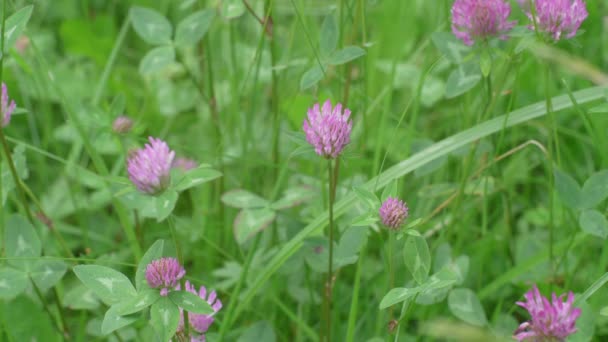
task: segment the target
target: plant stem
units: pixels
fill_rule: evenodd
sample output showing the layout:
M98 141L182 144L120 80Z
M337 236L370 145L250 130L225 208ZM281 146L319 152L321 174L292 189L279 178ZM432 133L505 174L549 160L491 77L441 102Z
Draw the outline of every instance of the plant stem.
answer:
M70 338L70 334L68 328L67 322L63 311L61 301L56 287L53 287L53 292L52 290L54 297L56 306L57 306L60 319L61 322L63 327L63 334L65 338L69 340Z
M65 329L61 327L61 323L58 322L56 318L50 310L49 305L44 297L42 293L31 277L30 276L30 281L35 292L38 298L41 302L45 310L49 316L51 320L55 323L55 327L58 331L61 334L65 337L69 337L69 335ZM58 304L59 311L61 311L61 309Z
M223 163L224 151L222 131L221 122L218 111L215 92L213 67L211 49L209 40L209 36L204 40L206 63L206 71L208 78L208 91L209 107L213 123L215 128L217 147L219 171L224 175L224 167ZM217 182L217 186L216 191L219 204L219 213L220 223L225 227L225 207L223 202L219 200L224 192L224 177L220 177ZM230 237L230 230L226 230L225 241L227 243Z
M388 284L388 288L387 292L391 290L394 286L394 276L393 253L393 245L395 241L395 237L393 233L389 231L388 250L388 275L389 279ZM390 322L393 318L393 306L390 306L388 313L388 318Z
M553 113L552 101L550 97L550 68L548 65L545 69L545 86L546 108L548 115L550 130L548 148L548 154L549 190L549 255L550 271L553 279L555 278L554 249L554 232L555 224L554 205L555 201L554 194L555 183L554 174L554 160L556 160L559 166L559 154L558 135L554 112ZM553 282L551 282L551 291L553 286Z
M335 186L337 178L332 169L332 161L328 159L328 171L329 185L328 194L329 230L329 243L328 272L325 287L325 294L324 299L326 303L326 325L327 341L331 342L331 328L332 306L333 275L333 244L334 240L333 236L334 234L333 205L335 198Z
M357 318L357 314L359 294L360 284L361 278L362 262L365 250L365 246L364 244L359 253L359 258L356 269L350 308L348 320L346 339L347 342L354 342L356 320Z
M14 181L18 196L21 202L26 215L30 223L34 224L34 221L22 187L21 186L21 182L16 170L12 156L2 128L0 126L0 140L7 162L10 172ZM2 78L0 70L0 83Z

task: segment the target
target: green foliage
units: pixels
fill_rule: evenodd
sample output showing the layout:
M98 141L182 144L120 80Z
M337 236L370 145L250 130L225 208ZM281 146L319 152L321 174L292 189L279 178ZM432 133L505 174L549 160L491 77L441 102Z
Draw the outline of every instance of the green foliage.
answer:
M176 336L181 311L215 316L205 337L207 341L322 341L324 296L331 287L332 341L509 340L517 326L530 316L515 304L534 283L546 297L573 292L582 314L569 341L606 340L608 264L606 202L608 194L607 92L606 83L601 1L586 1L590 14L573 40L548 43L531 29L518 6L513 5L511 18L520 22L507 36L466 46L449 31L451 3L424 1L199 1L191 0L71 1L5 2L6 13L2 80L17 106L9 124L2 128L0 159L0 260L0 339L11 341L107 340L112 341L175 341L187 338L182 331ZM346 151L334 162L336 187L331 189L325 160L316 155L300 129L307 109L328 99L352 110L353 128ZM153 195L138 192L127 177L126 159L151 136L164 139L178 158L191 158L200 166L190 170L172 169L167 190ZM148 286L144 273L151 260L179 255L191 284L205 287L206 297L173 288L166 297ZM380 225L379 206L389 195L407 201L410 216L399 232ZM114 133L113 121L124 114L135 122L129 132ZM333 241L329 241L329 190L334 190ZM330 245L333 253L333 278L327 284ZM222 302L222 309L213 313L213 298Z
M451 311L456 317L470 324L479 326L483 326L487 324L487 319L483 308L476 294L470 289L463 288L461 289L455 289L451 291L448 297L448 304Z
M421 285L428 279L431 263L431 259L429 249L425 238L421 236L418 232L412 230L408 235L403 248L403 253L405 264L412 275L418 284Z
M133 7L130 12L130 15L134 29L140 37L140 38L150 44L156 45L167 44L171 42L173 30L171 23L160 13L152 9L139 7Z
M193 13L179 22L176 29L175 38L175 44L180 47L186 47L194 45L200 41L207 32L215 16L215 11L210 9L209 10L199 11Z

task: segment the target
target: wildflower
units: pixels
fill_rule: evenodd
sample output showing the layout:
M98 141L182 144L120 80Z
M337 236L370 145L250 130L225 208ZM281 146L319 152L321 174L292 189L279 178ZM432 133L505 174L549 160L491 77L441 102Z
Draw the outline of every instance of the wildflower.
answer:
M303 129L306 135L306 140L314 147L317 154L328 159L336 159L345 147L350 141L350 136L352 128L352 121L349 120L351 111L345 108L342 113L342 104L339 103L333 108L330 100L326 100L321 109L318 103L308 110L308 114L303 123Z
M185 274L184 268L179 264L178 259L167 257L155 260L148 264L145 274L148 285L152 288L162 287L160 291L161 296L167 296L170 289L174 289L179 285L179 281Z
M112 126L113 131L120 134L128 133L131 129L133 125L133 122L129 117L122 115L116 118L113 123Z
M1 91L1 96L0 103L2 114L1 112L2 118L2 127L7 126L10 122L11 116L16 106L15 102L13 100L9 101L8 91L6 85L2 82Z
M460 39L467 45L471 45L476 41L482 41L494 36L498 36L502 39L506 39L505 33L515 26L515 21L507 21L511 11L509 3L503 0L456 0L453 5L451 10L452 20L452 31L455 36Z
M382 223L389 228L394 229L394 230L399 229L407 218L409 209L405 203L397 198L392 197L388 197L382 204L379 210L379 213Z
M150 137L149 142L143 149L136 150L129 155L127 163L129 178L139 191L149 194L156 194L166 189L170 182L170 170L175 154L164 141Z
M574 37L582 22L587 18L588 14L584 0L518 0L527 17L534 23L528 27L531 29L538 29L540 32L547 33L555 42L563 38L568 39ZM534 5L534 11L531 10L531 5Z
M190 335L190 342L205 342L205 334L214 321L214 316L222 307L222 303L217 297L216 291L211 291L207 296L207 289L202 285L197 293L195 287L188 281L185 282L185 287L187 291L197 295L208 303L212 308L214 312L210 315L189 313L188 317L190 326L200 336ZM184 324L183 309L181 312L179 325L177 330L178 334L183 333L184 329Z
M197 167L197 163L195 160L187 158L181 157L175 159L172 165L172 168L179 169L183 171L187 171L193 169Z
M563 341L568 336L576 332L575 322L581 313L581 308L573 308L574 296L572 292L568 293L567 301L563 302L562 296L558 297L553 293L551 302L546 298L541 295L536 285L525 296L526 302L517 302L516 304L524 308L530 313L531 319L530 321L522 323L515 332L514 338L520 341L532 341L536 342L553 341Z

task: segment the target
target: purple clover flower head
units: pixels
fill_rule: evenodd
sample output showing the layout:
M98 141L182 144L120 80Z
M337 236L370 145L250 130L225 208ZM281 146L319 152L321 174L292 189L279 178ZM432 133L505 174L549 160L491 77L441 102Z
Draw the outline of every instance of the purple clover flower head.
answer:
M582 22L587 18L588 14L584 0L518 0L519 4L521 5L527 16L533 23L529 28L533 30L537 28L541 32L548 34L555 42L563 38L568 39L574 37ZM534 11L531 10L531 5L534 6Z
M214 312L210 315L189 313L189 323L193 331L195 331L198 335L191 334L190 339L191 342L205 342L205 334L214 321L214 315L222 308L222 304L215 291L211 291L208 295L207 290L204 286L200 286L199 292L189 281L185 281L185 289L189 292L197 295L208 303L213 308ZM184 326L183 309L180 313L180 320L177 332L180 333L184 331Z
M177 259L169 257L154 260L148 264L145 274L148 285L152 288L161 288L160 292L161 296L167 296L169 290L174 289L179 285L179 281L185 274L185 270L179 263Z
M183 157L178 157L173 161L172 168L181 170L182 171L188 171L197 168L198 165L196 161L192 159Z
M133 125L133 122L129 117L122 115L116 118L113 122L112 127L113 131L117 133L122 134L128 133L131 129Z
M506 33L515 26L516 21L507 21L511 11L510 5L507 1L501 0L456 0L453 5L451 10L452 20L452 31L455 36L467 45L471 45L476 41L482 41L497 36L503 39L507 38Z
M129 178L139 191L152 195L160 193L167 188L170 182L170 170L175 156L175 152L169 149L168 145L162 140L150 137L149 142L143 149L137 150L130 154L127 163L127 167Z
M306 139L314 148L316 153L321 156L328 159L334 159L338 157L343 150L350 142L350 136L352 128L352 122L350 118L351 111L346 108L342 111L342 104L338 103L332 108L331 100L327 100L321 108L317 102L313 107L308 109L307 117L303 123L303 129L306 135Z
M7 126L10 122L12 114L16 107L15 101L11 100L9 101L8 91L6 85L2 82L1 89L1 98L0 100L2 120L2 127Z
M522 323L515 332L513 337L519 341L541 342L548 341L563 341L570 335L577 331L575 324L577 319L581 313L581 308L573 308L574 296L570 291L567 296L567 300L563 302L563 295L558 297L553 293L551 302L545 297L541 295L536 285L525 295L526 302L517 302L516 304L524 308L530 313L531 319L530 321Z
M392 197L388 197L382 204L379 210L379 214L382 222L385 226L393 230L399 229L407 218L409 214L409 210L406 204L402 201L397 198Z

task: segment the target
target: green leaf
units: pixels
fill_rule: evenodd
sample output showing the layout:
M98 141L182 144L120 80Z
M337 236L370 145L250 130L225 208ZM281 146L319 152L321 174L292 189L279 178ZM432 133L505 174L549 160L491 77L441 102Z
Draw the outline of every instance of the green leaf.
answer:
M27 273L16 270L8 267L3 267L5 268L0 268L0 299L5 299L9 300L17 296L22 293L25 289L28 283L28 277Z
M331 54L336 48L338 41L338 27L334 15L330 13L323 22L320 33L319 48L322 54L327 55Z
M212 23L215 16L215 9L208 9L206 10L198 11L185 18L177 25L175 39L176 45L181 47L192 46L199 42L207 32Z
M171 291L168 296L174 304L186 311L198 314L204 314L208 315L214 312L213 308L203 299L197 295L187 291Z
M608 237L608 221L604 215L596 210L586 210L581 213L579 220L579 224L584 232L605 239Z
M33 226L23 217L16 215L11 215L7 221L5 229L6 255L9 258L8 264L25 271L31 271L35 266L36 258L41 255L41 243ZM24 260L16 260L11 258L29 258Z
M242 1L243 0L222 0L222 6L221 13L224 18L229 20L237 18L241 16L245 13L246 8Z
M393 180L402 178L419 168L437 159L447 155L471 143L504 130L546 115L545 100L518 109L505 115L497 116L436 143L426 150L412 155L408 158L401 161L365 183L364 188L369 189L382 189ZM274 256L265 263L265 267L259 272L243 293L235 309L235 318L241 314L264 285L281 267L288 260L304 246L304 242L312 234L318 231L328 224L328 216L326 212L315 218L288 241L284 242ZM572 96L580 106L602 99L605 91L605 87L593 87L574 92ZM335 204L334 211L335 218L342 216L357 204L357 197L351 192L345 196ZM498 287L510 282L513 278L511 273L505 273L505 276L501 276L483 288L484 294L494 293ZM569 95L563 95L552 98L553 108L555 112L574 107ZM542 253L531 264L536 265L538 261L548 259L548 253ZM528 267L516 269L516 273L521 275L522 269L527 271ZM565 244L559 244L560 249L565 249Z
M358 217L356 217L350 225L354 227L367 227L372 225L378 222L379 221L379 217L377 213L366 213Z
M135 281L137 290L141 292L143 287L146 283L145 276L145 272L147 267L149 263L155 260L162 258L165 254L166 244L164 240L157 240L145 253L139 263L136 272Z
M354 193L359 200L365 204L366 204L369 210L375 213L379 210L381 203L380 199L372 192L362 187L353 187Z
M269 208L260 208L256 209L242 209L234 220L234 233L237 243L241 244L245 242L254 235L262 230L272 223L276 217L276 212Z
M409 235L403 248L405 264L417 283L421 285L428 279L429 271L430 273L431 259L429 249L425 238L419 235L417 236Z
M156 216L157 221L160 222L166 219L172 212L175 207L177 201L179 196L177 192L169 189L164 192L155 198Z
M590 109L589 108L589 113L595 114L596 113L608 113L608 103L604 103L602 104L594 107Z
M332 65L341 65L356 59L366 54L366 52L364 49L357 46L348 46L344 48L331 54L327 62Z
M340 240L334 254L334 267L337 269L356 262L358 258L358 254L365 242L367 237L367 229L360 227L351 227L344 232L340 238Z
M93 310L99 307L100 303L93 291L88 288L81 283L77 283L74 287L70 289L66 292L62 302L64 306L73 310Z
M260 321L255 323L254 323L247 328L238 339L237 342L276 342L276 336L272 326L268 321Z
M198 167L200 168L193 169L186 172L176 185L175 190L179 192L183 191L218 178L222 176L222 174L220 171L207 167Z
M451 291L448 297L448 305L451 312L458 318L470 324L478 326L483 326L487 325L487 319L482 306L476 294L471 289L460 288L462 289L455 289Z
M156 331L159 336L161 341L169 341L174 336L178 326L180 315L178 306L173 303L168 297L162 297L152 306L150 311L151 315L151 320L150 322L152 326Z
M161 298L159 289L144 289L134 297L116 304L113 307L117 315L122 316L133 314L139 312L152 305Z
M605 200L608 196L608 170L603 170L593 174L591 177L589 177L583 186L581 196L581 201L580 208L592 208L597 206L601 202Z
M305 72L302 77L300 81L300 90L305 90L317 84L321 80L323 79L324 75L324 70L317 64L316 64Z
M137 315L126 316L122 316L118 315L116 311L116 307L112 306L108 311L107 310L102 323L101 330L102 334L107 335L117 330L133 323L138 319Z
M45 291L56 285L63 277L67 270L67 265L63 261L57 260L37 260L34 269L30 274L33 280L41 291Z
M3 334L2 341L25 342L43 341L46 342L62 342L66 340L65 337L59 334L54 323L55 317L47 313L41 306L40 302L35 299L35 296L29 296L23 295L16 298L9 303L4 303L0 307L1 311L0 313L3 317Z
M452 34L447 32L437 32L432 34L432 40L437 49L444 54L449 61L455 64L461 64L467 55L471 53L471 48L465 45L458 39Z
M461 65L452 71L447 80L445 96L449 99L454 98L463 94L470 90L474 87L481 81L482 77L478 64L470 62Z
M579 208L581 203L583 203L583 196L579 184L571 177L567 174L560 170L556 168L554 170L555 184L555 188L559 197L564 204L569 207L574 209Z
M162 46L153 49L148 52L144 57L141 62L139 66L139 71L142 75L146 75L157 72L161 70L170 64L174 62L175 58L175 49L171 46Z
M156 201L155 197L140 192L134 188L130 187L119 193L115 195L124 205L130 209L139 211L139 214L143 217L156 217Z
M73 268L75 274L82 282L86 286L90 289L103 301L110 304L115 304L125 300L129 300L138 294L127 277L119 272L107 267L95 265L80 265Z
M314 193L312 189L308 187L300 186L302 187L297 187L289 188L283 192L283 196L278 200L270 205L271 208L275 210L281 210L294 207L314 197Z
M396 288L392 289L385 295L381 301L379 308L382 310L387 308L393 305L409 300L421 291L421 287L417 287L413 288Z
M448 268L444 268L434 274L420 287L422 289L416 299L416 303L423 305L431 305L443 301L451 289L457 282L458 276Z
M596 321L596 313L595 309L585 302L582 302L577 305L581 310L581 314L576 321L576 327L577 331L573 335L568 336L567 341L570 342L586 342L594 340Z
M5 24L5 30L4 37L6 40L4 44L4 51L8 52L10 48L12 48L17 40L21 35L27 24L31 16L33 9L33 5L29 5L22 8L16 12L6 19Z
M269 203L267 200L255 194L245 190L239 189L235 189L227 192L222 195L221 199L223 203L231 207L245 209L266 207Z
M129 11L134 29L143 40L151 44L157 45L170 43L172 35L172 25L163 15L156 11L146 8L138 7L134 7Z

